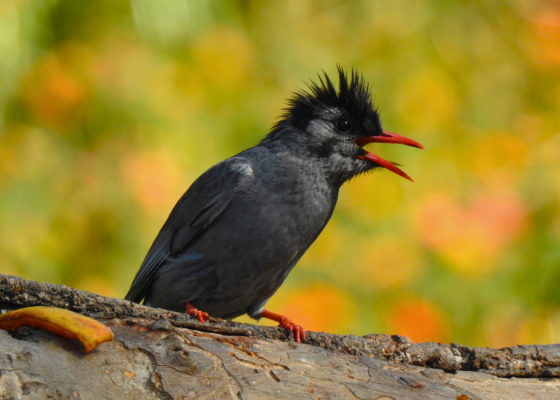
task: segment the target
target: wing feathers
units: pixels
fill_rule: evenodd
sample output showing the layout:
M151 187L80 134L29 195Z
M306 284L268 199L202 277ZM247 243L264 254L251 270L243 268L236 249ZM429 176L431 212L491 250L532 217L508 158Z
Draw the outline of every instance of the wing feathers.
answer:
M188 245L200 235L225 211L232 200L253 176L250 164L246 159L239 157L233 157L218 164L207 171L197 179L177 203L155 240L137 274L125 299L139 303L144 297L155 276L156 272L172 258L177 257L186 252Z

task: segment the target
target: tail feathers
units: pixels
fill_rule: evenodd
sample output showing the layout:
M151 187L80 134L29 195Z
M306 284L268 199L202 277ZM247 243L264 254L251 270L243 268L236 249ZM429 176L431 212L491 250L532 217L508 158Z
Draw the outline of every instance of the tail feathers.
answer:
M173 258L168 258L163 266L157 271L154 282L149 291L145 299L144 304L148 306L167 309L173 311L184 312L184 306L186 302L191 302L211 297L218 285L218 280L214 265L199 254L188 254Z

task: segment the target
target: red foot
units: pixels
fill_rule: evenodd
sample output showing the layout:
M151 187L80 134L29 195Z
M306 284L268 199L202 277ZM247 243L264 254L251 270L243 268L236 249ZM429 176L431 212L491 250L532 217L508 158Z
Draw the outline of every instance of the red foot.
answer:
M208 313L200 311L191 304L188 301L185 305L185 309L186 313L198 319L198 321L202 322L203 323L207 321L209 321L209 317Z
M265 310L264 310L261 317L268 319L278 322L280 327L284 328L289 332L294 331L295 341L299 343L305 340L305 331L303 327L294 323L290 318Z

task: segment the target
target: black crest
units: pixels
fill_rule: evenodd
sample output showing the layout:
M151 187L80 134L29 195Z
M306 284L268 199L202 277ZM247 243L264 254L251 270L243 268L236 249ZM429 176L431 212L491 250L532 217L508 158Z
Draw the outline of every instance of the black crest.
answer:
M317 116L317 112L321 110L335 107L344 110L351 119L365 125L379 125L379 116L373 105L368 84L361 74L352 69L350 78L339 64L337 68L339 79L339 87L337 92L332 81L324 71L319 76L318 82L311 81L308 85L308 91L303 90L296 92L288 102L283 118L288 119L295 128L305 129L309 121Z

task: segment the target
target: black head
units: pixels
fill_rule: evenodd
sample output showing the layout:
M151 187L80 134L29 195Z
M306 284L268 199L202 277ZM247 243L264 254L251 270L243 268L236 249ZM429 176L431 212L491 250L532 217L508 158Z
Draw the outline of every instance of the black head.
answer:
M339 87L337 91L328 75L324 71L317 82L311 81L308 85L309 91L302 91L295 93L291 99L283 117L289 119L292 127L305 131L310 122L322 114L330 114L337 117L334 126L341 134L354 135L364 131L382 133L381 124L378 112L373 105L368 84L362 76L352 69L350 80L344 70L338 65Z
M296 92L289 101L281 120L263 141L265 143L279 140L292 142L307 157L316 161L340 184L356 175L376 167L384 167L408 179L411 179L393 164L363 149L364 144L375 142L384 142L399 143L422 148L420 144L398 135L383 131L379 115L373 104L368 84L358 72L352 70L350 76L338 65L339 84L338 91L325 71L320 75L317 83L312 81L307 85L309 90Z

